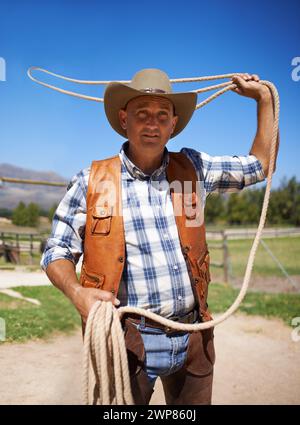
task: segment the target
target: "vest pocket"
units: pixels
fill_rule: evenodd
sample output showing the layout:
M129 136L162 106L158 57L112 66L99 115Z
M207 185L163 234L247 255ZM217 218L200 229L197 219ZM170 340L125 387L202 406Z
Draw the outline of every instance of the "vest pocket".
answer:
M92 235L105 235L109 234L111 227L112 212L112 208L113 207L96 205L93 209L92 213L92 217L91 230Z
M83 266L81 272L80 278L80 282L83 287L90 288L96 288L100 289L103 287L104 283L105 276L101 274L92 272L87 272L85 266Z

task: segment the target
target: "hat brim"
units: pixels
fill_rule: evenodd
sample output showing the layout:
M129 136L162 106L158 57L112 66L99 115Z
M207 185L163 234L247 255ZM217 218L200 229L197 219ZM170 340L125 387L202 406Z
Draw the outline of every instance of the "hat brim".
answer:
M132 88L125 84L113 82L107 86L104 96L104 108L108 120L113 129L123 137L127 138L126 130L121 127L119 119L119 110L124 108L130 100L140 96L156 96L168 99L173 103L175 109L175 113L178 119L175 129L171 137L172 138L179 134L186 126L190 120L195 110L197 99L197 94L192 92L178 93L146 93Z

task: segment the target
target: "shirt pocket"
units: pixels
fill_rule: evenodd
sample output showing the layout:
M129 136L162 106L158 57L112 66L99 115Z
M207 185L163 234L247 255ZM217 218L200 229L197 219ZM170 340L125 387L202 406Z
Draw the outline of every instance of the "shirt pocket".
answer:
M91 234L94 235L107 235L110 233L112 216L112 207L104 205L104 206L99 205L95 205L93 208L92 213Z

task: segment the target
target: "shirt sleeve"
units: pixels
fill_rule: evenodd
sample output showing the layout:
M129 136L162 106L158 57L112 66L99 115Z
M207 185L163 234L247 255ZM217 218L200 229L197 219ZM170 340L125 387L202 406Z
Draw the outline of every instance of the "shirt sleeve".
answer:
M215 192L223 193L226 192L236 192L241 190L245 187L262 181L266 178L261 163L254 155L238 156L211 156L203 152L199 152L193 149L188 148L184 148L180 151L185 154L192 162L196 170L199 181L203 182L206 193Z
M44 271L50 263L58 259L67 259L71 261L76 265L83 251L83 247L86 221L86 195L89 169L84 169L72 178L68 186L67 191L57 208L53 218L51 234L47 241L40 265Z

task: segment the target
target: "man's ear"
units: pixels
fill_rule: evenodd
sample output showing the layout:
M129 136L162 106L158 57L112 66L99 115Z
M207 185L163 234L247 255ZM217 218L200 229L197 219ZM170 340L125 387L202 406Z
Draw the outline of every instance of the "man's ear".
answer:
M179 116L175 115L172 120L173 121L172 124L172 131L171 133L172 135L176 127L176 125L178 121L178 117Z
M120 109L119 112L119 118L120 124L123 129L126 129L127 127L127 113L124 109Z

